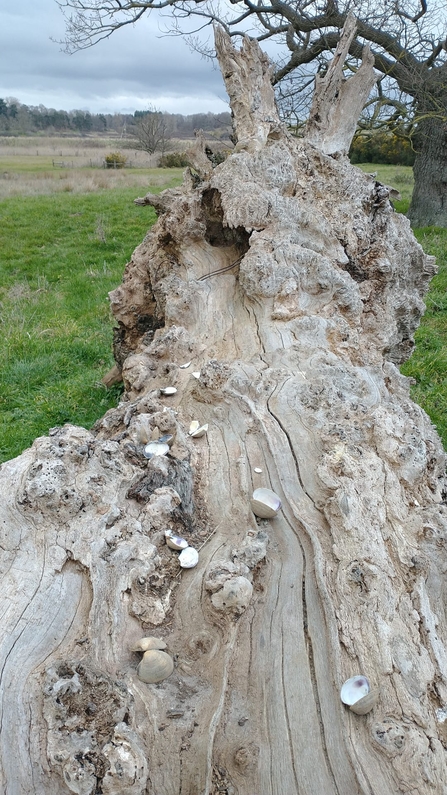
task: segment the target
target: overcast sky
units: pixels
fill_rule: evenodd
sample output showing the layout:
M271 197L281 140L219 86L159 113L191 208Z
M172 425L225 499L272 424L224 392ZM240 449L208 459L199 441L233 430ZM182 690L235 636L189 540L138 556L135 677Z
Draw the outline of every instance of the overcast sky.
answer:
M49 108L70 110L81 109L97 113L132 112L153 105L162 110L186 115L199 112L220 112L228 110L227 99L220 74L210 62L191 52L182 38L162 37L156 16L138 22L134 27L128 26L94 47L70 56L60 51L59 45L53 43L50 38L61 39L64 34L64 20L55 0L16 0L12 2L0 1L0 98L14 97L26 105L43 105Z

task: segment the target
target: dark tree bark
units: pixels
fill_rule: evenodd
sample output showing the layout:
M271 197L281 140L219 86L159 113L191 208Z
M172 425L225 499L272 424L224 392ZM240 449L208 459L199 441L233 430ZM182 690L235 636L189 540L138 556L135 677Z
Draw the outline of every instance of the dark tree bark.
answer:
M447 66L437 74L437 87L428 88L425 97L421 101L418 114L422 117L418 124L417 132L414 143L417 154L414 166L414 177L415 181L412 199L408 214L413 227L436 225L443 227L447 226ZM442 119L443 108L446 114ZM432 102L426 101L431 96Z

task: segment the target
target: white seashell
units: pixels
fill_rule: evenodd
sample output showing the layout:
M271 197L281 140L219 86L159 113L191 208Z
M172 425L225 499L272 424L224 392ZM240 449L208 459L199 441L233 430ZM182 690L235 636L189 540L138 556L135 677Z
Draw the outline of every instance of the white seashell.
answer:
M197 379L199 379L201 374L200 371L194 371L196 372L192 372L192 376L196 378Z
M200 423L196 420L190 423L189 432L190 435L200 427Z
M188 362L184 364L179 366L179 369L187 369L191 365L191 361Z
M340 697L343 703L349 706L351 706L367 695L370 691L370 685L366 676L361 675L357 675L345 681L341 688Z
M160 390L161 394L166 395L174 395L177 391L178 390L174 387L167 387L165 388L161 388Z
M262 473L263 470L261 468L255 467L254 470L255 473Z
M174 669L174 663L172 658L166 652L157 650L149 650L144 653L143 658L138 666L137 671L138 676L144 683L155 683L160 682L170 676Z
M208 424L206 424L191 432L190 430L190 436L193 438L197 438L201 437L207 433L208 429Z
M379 694L379 689L373 689L366 695L361 698L350 706L350 710L356 714L360 715L364 715L373 709L376 704L378 700Z
M165 649L167 645L162 639L150 636L151 637L145 637L141 639L130 650L135 652L140 651L145 652L149 650L160 650Z
M192 547L188 546L179 554L179 563L182 568L192 568L196 566L199 559L199 555L197 550Z
M169 445L166 443L155 442L151 442L145 446L144 451L144 456L149 459L155 456L162 456L169 452Z
M181 537L175 535L168 529L165 533L165 538L167 546L172 549L179 551L188 548L188 541Z
M265 488L259 488L254 491L251 502L250 504L254 514L260 518L274 518L277 514L281 507L281 499L272 490Z

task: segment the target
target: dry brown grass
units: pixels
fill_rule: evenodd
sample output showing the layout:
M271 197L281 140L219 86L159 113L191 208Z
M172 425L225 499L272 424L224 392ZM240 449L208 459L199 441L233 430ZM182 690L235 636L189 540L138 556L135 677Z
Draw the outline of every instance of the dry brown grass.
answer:
M160 173L158 169L148 169L146 173L136 172L131 170L113 171L99 170L95 173L91 170L71 169L57 172L19 173L9 172L5 174L0 173L0 199L15 196L47 195L64 192L71 193L89 193L99 191L133 187L147 190L149 184L153 186L162 185L168 181L170 175L168 171Z
M119 139L89 138L27 137L0 137L0 199L15 196L49 195L55 193L87 193L124 188L145 189L149 183L154 186L165 184L170 178L169 172L156 169L160 154L151 155L129 148L129 142ZM113 151L121 151L128 159L128 166L124 169L104 169L104 156ZM186 146L186 142L181 142L182 148Z

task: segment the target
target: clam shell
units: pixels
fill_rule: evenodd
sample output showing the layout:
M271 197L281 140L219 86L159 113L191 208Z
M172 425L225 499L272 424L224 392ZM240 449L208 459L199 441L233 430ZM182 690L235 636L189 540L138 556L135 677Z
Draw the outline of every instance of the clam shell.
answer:
M191 375L197 379L199 379L201 374L200 371L193 371Z
M209 425L207 424L204 425L191 432L191 429L190 432L190 436L193 438L197 438L201 437L207 433Z
M179 369L187 369L191 365L191 361L188 362L184 364L179 366Z
M144 637L130 649L135 652L140 651L145 652L149 650L160 650L165 649L167 645L162 639L151 636L147 637Z
M174 387L168 387L164 388L161 388L160 390L161 394L166 395L168 396L173 395L177 392L177 389Z
M260 518L274 518L277 514L281 507L281 499L272 490L265 488L259 488L254 491L251 501L251 507L254 514Z
M169 444L158 441L153 441L146 445L144 449L144 456L149 459L155 456L162 456L169 452Z
M343 703L349 706L353 705L365 696L370 692L370 684L366 676L362 675L357 675L345 681L341 688L340 697Z
M350 706L350 710L356 714L360 715L364 715L371 711L378 701L379 693L378 689L374 689Z
M172 658L166 652L158 650L147 650L144 654L142 659L137 669L138 677L147 684L160 682L170 676L174 669L174 663Z
M199 559L199 555L197 550L192 547L188 546L179 554L179 563L182 568L192 568L196 566Z
M188 548L188 541L181 537L176 536L172 532L168 530L169 531L165 531L165 537L167 546L172 549L178 551Z
M191 421L189 428L189 433L190 435L195 431L199 429L200 425L199 421L195 420L193 421Z

